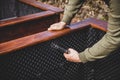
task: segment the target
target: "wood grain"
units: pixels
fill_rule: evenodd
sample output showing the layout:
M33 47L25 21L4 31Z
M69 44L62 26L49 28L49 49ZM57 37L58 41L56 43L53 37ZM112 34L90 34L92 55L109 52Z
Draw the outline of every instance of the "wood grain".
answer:
M47 9L41 12L36 13L27 15L14 18L11 19L11 18L8 20L1 20L0 23L0 43L1 43L12 40L23 37L37 33L43 31L47 30L48 27L52 24L59 21L60 19L60 12L64 10L51 6L46 4L40 3L34 0L19 0L18 3L26 5L33 7L35 7L35 9L37 5L39 8L36 8L40 10L43 8ZM33 4L35 5L30 5ZM52 9L54 10L51 10Z
M59 13L63 12L63 9L58 8L47 4L44 4L35 0L18 0L29 5L33 6L42 10L49 10L54 12Z
M94 28L101 29L99 30L107 31L107 23L96 19L90 18L91 19L84 20L84 21L73 24L70 26L68 27L70 28L66 28L60 31L45 31L38 33L28 36L13 40L6 42L0 44L0 54L3 55L1 54L6 54L13 51L24 48L28 46L34 45L39 43L39 44L45 41L50 41L48 40L54 39L67 34L74 31L83 29L89 26L90 26Z
M50 16L42 18L35 20L30 21L21 23L14 25L8 26L1 28L0 29L0 39L1 37L0 42L1 43L12 40L26 36L34 34L47 30L48 27L52 24L59 21L59 16L55 15L51 15L53 16Z
M45 11L43 12L37 13L24 16L23 16L16 18L8 20L2 21L0 21L0 28L3 27L12 25L24 22L32 20L39 19L45 17L50 16L55 14L55 12L49 11Z

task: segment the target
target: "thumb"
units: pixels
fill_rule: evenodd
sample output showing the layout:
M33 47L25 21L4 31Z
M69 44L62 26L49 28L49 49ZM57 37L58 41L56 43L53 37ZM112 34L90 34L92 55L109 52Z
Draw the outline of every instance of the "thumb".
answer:
M51 30L51 28L48 28L48 30Z
M64 53L64 56L66 59L70 57L70 55L66 53Z

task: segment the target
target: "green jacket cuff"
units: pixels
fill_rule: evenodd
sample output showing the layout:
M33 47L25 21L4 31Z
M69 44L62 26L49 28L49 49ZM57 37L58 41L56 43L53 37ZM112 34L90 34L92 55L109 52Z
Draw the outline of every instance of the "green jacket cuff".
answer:
M79 55L79 57L82 63L84 63L88 62L87 58L85 56L84 52L81 52Z
M65 15L61 21L66 23L68 26L71 22L71 18L70 17L66 15L66 17Z

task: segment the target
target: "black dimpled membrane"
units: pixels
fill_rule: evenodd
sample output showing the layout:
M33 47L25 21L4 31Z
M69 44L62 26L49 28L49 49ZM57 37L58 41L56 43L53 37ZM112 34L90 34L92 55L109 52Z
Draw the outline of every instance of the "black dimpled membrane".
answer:
M105 58L93 62L89 62L85 64L79 63L74 63L66 61L63 55L63 51L51 47L51 43L54 43L65 48L65 49L72 48L73 48L79 52L83 51L85 48L90 47L98 41L98 40L106 33L97 29L91 28L88 27L88 28L74 32L71 33L55 39L48 41L32 46L30 46L20 50L18 50L9 54L0 56L0 80L120 80L120 54L119 49L115 51Z

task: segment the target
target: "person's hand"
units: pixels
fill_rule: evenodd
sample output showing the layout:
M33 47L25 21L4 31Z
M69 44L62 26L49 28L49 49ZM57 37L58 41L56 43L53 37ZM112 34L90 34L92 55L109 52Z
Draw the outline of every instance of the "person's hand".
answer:
M55 23L51 25L48 29L49 30L60 30L65 29L63 28L67 25L66 24L65 22L57 22L59 23Z
M81 62L79 57L79 53L75 50L71 48L69 48L68 51L68 53L64 53L64 57L65 57L67 61L74 62Z

